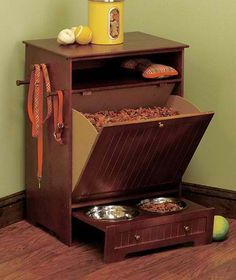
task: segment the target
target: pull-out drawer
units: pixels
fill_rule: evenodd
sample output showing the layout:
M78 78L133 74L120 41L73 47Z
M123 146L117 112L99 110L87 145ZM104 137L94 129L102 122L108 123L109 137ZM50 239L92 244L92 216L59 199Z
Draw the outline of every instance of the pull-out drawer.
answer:
M171 85L167 85L166 91L151 90L147 91L145 104L149 102L152 105L170 107L179 112L180 114L176 116L137 121L110 124L105 126L98 132L95 128L80 112L73 109L73 202L110 197L117 197L125 194L129 195L133 193L153 191L157 191L156 186L172 184L177 186L199 143L213 115L213 112L202 113L193 105L180 96L170 95ZM118 102L120 107L125 107L126 103L122 104ZM132 94L127 100L132 103ZM133 98L138 96L136 93ZM137 102L134 106L138 106Z
M104 232L105 232L105 240L104 257L106 262L122 260L127 254L135 252L147 250L178 244L191 242L195 245L211 243L213 226L214 208L207 208L187 200L184 200L188 206L186 209L178 213L170 215L160 215L141 211L139 216L135 217L133 220L120 222L108 222L96 220L87 216L85 210L74 211L73 216L77 219L86 223Z
M189 236L196 234L201 234L206 232L207 226L207 217L199 217L192 220L188 218L182 220L178 222L169 223L165 224L159 224L146 227L146 222L138 226L138 228L129 230L124 230L117 229L115 244L115 249L123 248L146 244L147 245L153 242L168 240Z

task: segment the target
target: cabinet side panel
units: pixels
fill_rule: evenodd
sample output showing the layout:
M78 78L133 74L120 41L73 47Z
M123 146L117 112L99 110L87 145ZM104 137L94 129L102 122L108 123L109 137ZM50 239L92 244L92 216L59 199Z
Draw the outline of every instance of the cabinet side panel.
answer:
M172 93L172 94L182 96L183 98L184 94L184 49L182 49L182 51L178 53L179 54L175 57L175 61L174 63L179 72L180 78L181 76L181 81L180 83L176 83L175 87Z
M58 144L54 139L53 134L53 117L46 121L44 125L43 156L43 174L40 190L38 186L37 175L37 139L31 137L31 124L27 115L26 118L26 172L25 176L26 180L27 208L27 219L33 223L39 223L56 234L60 240L69 245L71 244L71 176L72 172L71 159L71 93L70 89L71 83L71 73L70 61L64 58L49 52L30 46L26 46L26 79L29 81L31 65L41 63L47 64L53 92L57 89L64 89L64 118L65 128L63 134L63 145Z

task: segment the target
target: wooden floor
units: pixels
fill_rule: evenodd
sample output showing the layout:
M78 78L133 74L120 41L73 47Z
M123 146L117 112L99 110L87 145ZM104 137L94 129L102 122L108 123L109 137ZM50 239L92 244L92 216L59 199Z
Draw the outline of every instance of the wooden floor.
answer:
M59 280L97 280L102 279L120 280L139 279L146 280L153 279L160 280L175 279L207 280L209 279L236 280L236 220L231 221L230 236L225 242L216 242L209 245L197 247L186 246L164 250L158 250L129 257L125 261L106 265L102 260L102 251L97 235L87 236L88 240L76 240L71 248L64 245L40 228L34 227L26 222L22 221L7 227L0 230L0 280L13 280L11 279L24 280L52 279Z

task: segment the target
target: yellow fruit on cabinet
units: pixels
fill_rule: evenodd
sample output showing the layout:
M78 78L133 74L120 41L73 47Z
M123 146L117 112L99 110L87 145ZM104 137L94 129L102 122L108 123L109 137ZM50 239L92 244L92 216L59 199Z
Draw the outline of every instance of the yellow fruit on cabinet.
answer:
M78 26L75 30L75 39L78 44L84 45L90 43L92 39L92 33L91 29L87 26L83 26L82 25Z
M224 216L215 215L214 218L213 235L213 240L218 241L226 239L227 236L229 231L229 223L226 218L222 217Z

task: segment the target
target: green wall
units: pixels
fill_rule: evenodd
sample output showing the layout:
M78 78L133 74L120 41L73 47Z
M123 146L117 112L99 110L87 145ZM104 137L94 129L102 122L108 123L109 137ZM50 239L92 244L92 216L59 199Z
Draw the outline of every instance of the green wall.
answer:
M38 1L22 0L1 0L0 19L0 32L1 36L0 51L0 132L0 198L24 189L24 114L25 110L23 103L24 92L23 87L15 87L15 80L24 78L24 46L21 40L55 37L61 29L72 26L86 23L85 17L86 1L72 0L68 1L62 0L42 0Z
M203 1L191 0L160 0L150 1L136 0L134 12L129 14L130 23L129 28L138 30L190 44L191 48L186 50L185 70L185 96L203 110L215 110L215 116L190 165L184 177L184 181L218 187L236 190L236 101L236 39L235 35L236 21L235 10L236 12L236 0L230 0L225 1L219 0L207 0ZM126 6L131 6L131 1L126 1L130 3Z
M125 0L125 26L126 31L138 30L191 44L191 48L186 51L186 73L185 87L186 97L197 105L203 110L213 110L217 113L204 138L185 175L185 181L232 189L236 189L236 175L234 164L236 157L236 131L234 123L236 119L236 86L234 69L236 65L236 40L234 36L234 31L236 24L234 13L236 9L236 2L232 0L225 1L219 0L207 0L203 1L191 0L156 0L152 1L136 0ZM46 38L55 37L60 30L66 27L87 23L87 0L53 0L49 1L45 0L36 1L22 0L15 1L11 0L1 0L2 6L0 10L0 31L2 36L0 47L0 94L1 98L0 107L0 198L24 189L24 123L23 88L15 87L15 80L24 77L24 47L21 41L27 39Z

